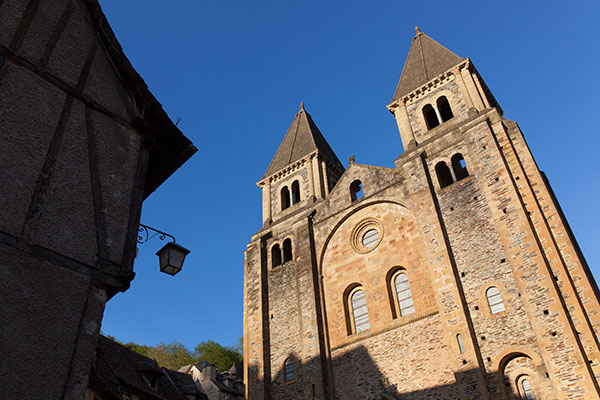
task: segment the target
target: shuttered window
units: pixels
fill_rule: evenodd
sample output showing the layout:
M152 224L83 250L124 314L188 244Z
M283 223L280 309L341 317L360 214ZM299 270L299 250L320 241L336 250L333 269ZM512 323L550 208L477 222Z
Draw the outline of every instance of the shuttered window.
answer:
M293 363L292 359L289 358L285 360L284 365L284 371L285 381L289 381L293 379L294 377L294 372Z
M356 333L368 330L370 326L365 294L363 290L358 290L352 294L351 299L352 310L355 328Z
M399 306L400 316L411 314L415 312L415 310L409 283L408 277L405 273L401 273L396 276L394 280L394 284L396 291Z
M492 314L498 313L506 310L505 308L502 297L498 288L496 287L490 287L486 292L488 303Z
M374 229L370 229L363 235L362 242L362 243L364 247L369 248L375 245L379 239L379 233L378 231Z
M535 400L535 396L530 382L529 379L526 378L521 380L521 385L523 392L523 398L526 400Z
M457 336L456 336L459 349L459 350L462 355L465 351L463 342L461 334L457 334Z

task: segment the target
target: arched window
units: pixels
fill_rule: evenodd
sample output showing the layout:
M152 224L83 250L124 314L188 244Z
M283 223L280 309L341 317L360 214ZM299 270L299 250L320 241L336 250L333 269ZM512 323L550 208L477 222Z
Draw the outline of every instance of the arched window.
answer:
M395 276L394 281L394 285L396 293L399 309L400 316L403 316L414 313L415 311L413 300L407 275L404 273L400 273Z
M454 173L455 176L457 181L461 180L469 175L468 172L465 161L462 155L463 154L458 153L454 155L453 155L451 159L451 162Z
M444 96L439 97L436 102L438 111L439 111L442 122L445 122L454 117L449 103L446 97Z
M284 263L288 261L292 260L293 256L292 251L292 243L291 239L287 238L289 239L284 240L283 245L283 261Z
M355 201L363 197L363 195L362 184L360 180L356 180L351 183L350 188L351 197L352 201Z
M300 202L300 187L299 182L300 181L296 180L292 183L291 190L291 203L292 205Z
M284 373L285 381L290 381L295 378L294 377L294 371L293 362L291 358L287 358L284 363Z
M456 336L457 342L459 348L460 354L464 354L465 351L463 342L461 334L457 334Z
M282 210L284 210L290 207L290 194L289 189L285 185L281 190L281 206Z
M442 161L435 165L436 176L437 174L439 184L441 188L445 187L453 183L453 179L450 170L446 164L446 163Z
M280 266L282 262L281 251L279 244L275 244L271 249L272 267Z
M354 332L357 333L370 329L370 325L365 294L363 290L359 289L354 292L351 296L352 315L354 323Z
M432 129L436 127L440 124L436 113L435 110L432 105L428 104L422 110L425 121L428 129Z
M528 376L523 376L520 380L520 386L519 388L522 392L522 398L525 400L536 400L530 380Z
M493 286L487 289L486 294L487 299L492 315L500 312L505 311L505 308L502 297L498 288Z

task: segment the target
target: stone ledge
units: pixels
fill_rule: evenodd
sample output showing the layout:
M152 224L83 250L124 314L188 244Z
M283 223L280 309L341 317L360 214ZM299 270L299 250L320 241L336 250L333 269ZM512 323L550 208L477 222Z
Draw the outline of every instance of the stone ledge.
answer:
M399 328L434 316L439 314L439 311L435 311L435 312L424 315L405 322L400 324L396 324L383 329L364 336L358 337L349 341L348 342L338 346L331 349L332 352L343 348L362 341Z

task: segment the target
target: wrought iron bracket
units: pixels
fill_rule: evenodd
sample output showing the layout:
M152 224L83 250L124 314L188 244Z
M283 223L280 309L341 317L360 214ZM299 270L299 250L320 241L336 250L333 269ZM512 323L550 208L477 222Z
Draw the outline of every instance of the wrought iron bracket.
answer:
M137 243L141 244L145 243L158 235L159 240L165 240L167 236L172 239L173 242L175 242L175 237L167 233L151 227L140 223L138 230Z

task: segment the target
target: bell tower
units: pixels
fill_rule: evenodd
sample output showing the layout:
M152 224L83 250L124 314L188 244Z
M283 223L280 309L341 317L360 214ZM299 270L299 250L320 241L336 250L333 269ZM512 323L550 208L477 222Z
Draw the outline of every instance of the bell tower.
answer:
M268 224L289 214L299 207L294 206L299 203L306 204L315 202L326 197L333 187L343 172L344 168L329 145L326 141L302 103L263 177L257 184L262 190L263 216L263 223Z
M399 81L392 100L387 107L394 115L398 125L403 146L406 150L430 138L428 131L455 117L453 122L466 119L470 115L491 107L496 107L501 115L502 111L493 96L469 59L460 57L431 38L415 26L416 35L413 40Z

